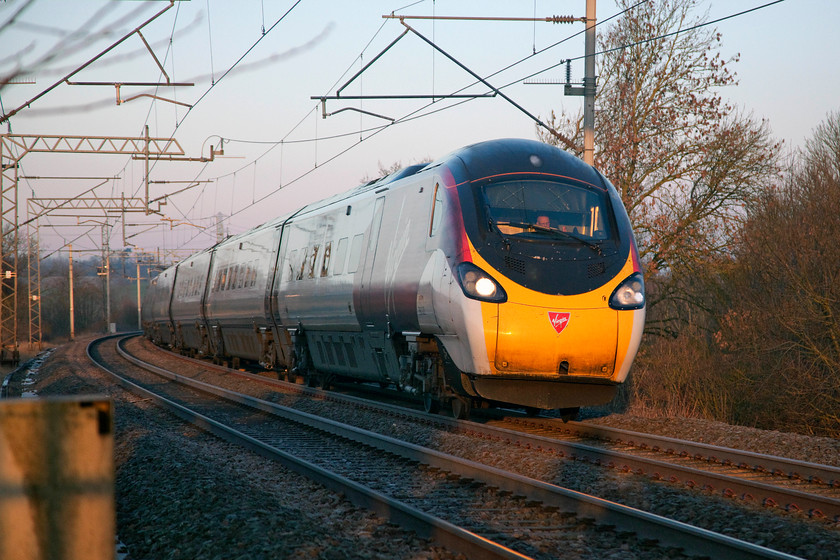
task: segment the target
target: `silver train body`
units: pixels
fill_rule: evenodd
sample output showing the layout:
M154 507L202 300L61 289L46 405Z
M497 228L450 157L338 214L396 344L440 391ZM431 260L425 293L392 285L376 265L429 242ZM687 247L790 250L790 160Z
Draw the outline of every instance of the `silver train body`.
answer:
M644 287L630 223L615 189L599 172L559 149L528 140L496 140L469 146L427 165L413 166L350 191L291 212L194 255L156 276L146 294L141 314L145 334L156 343L178 351L236 363L244 360L316 383L341 378L390 384L422 396L429 410L444 402L462 414L475 406L500 403L535 409L567 409L609 401L627 374L639 344L644 323Z

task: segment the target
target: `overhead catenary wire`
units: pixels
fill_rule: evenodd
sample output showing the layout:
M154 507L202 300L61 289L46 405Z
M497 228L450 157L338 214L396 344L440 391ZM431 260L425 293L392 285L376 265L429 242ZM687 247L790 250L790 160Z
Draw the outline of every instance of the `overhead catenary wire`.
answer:
M212 29L210 13L210 0L206 0L207 10L208 31L209 51L211 71L211 84L215 85L215 75L213 59Z
M281 183L279 188L271 192L268 196L275 193L280 189L298 180L312 171L316 168L320 168L329 163L342 154L358 145L362 141L364 141L364 135L369 133L372 136L392 125L381 125L359 130L350 133L321 137L316 134L314 138L292 139L288 136L298 127L293 128L291 132L283 137L283 139L276 141L258 141L239 139L226 139L226 141L231 141L255 144L266 144L271 146L262 154L242 167L244 168L253 163L255 167L258 161L267 155L279 145L282 153L282 144L285 143L322 142L335 138L341 138L345 136L356 135L359 137L359 142L340 152L333 157L322 158L320 162L316 160L315 168L306 172L306 174L299 177L294 178L286 184ZM453 108L467 101L462 101L450 104L444 107L440 107L440 100L437 100L414 111L413 110L397 120L394 124L399 124L426 117L435 113ZM708 22L703 25L708 25L746 13L783 1L784 0L779 0L743 12L715 20L714 22ZM495 76L499 73L516 65L518 63L514 63L490 75L489 77ZM252 202L250 206L260 203L265 197L256 198L252 196ZM558 65L553 65L539 71L531 75L536 75L549 70ZM554 48L558 43L540 50L540 51L531 56L544 52L549 48ZM519 79L500 87L506 88L522 80ZM200 99L203 99L216 84L212 84ZM205 164L199 174L199 176L205 173L208 168ZM219 175L216 179L220 179L231 174ZM237 211L235 215L244 211L247 207ZM186 118L186 114L178 125L179 127ZM578 57L571 60L578 60L584 57ZM607 20L599 22L599 24L606 23ZM689 31L686 29L674 33ZM650 41L655 40L655 37L647 40ZM563 40L568 41L568 38ZM604 53L598 53L599 55Z
M213 79L211 84L186 112L184 116L175 126L169 138L174 140L174 135L183 124L192 111L228 74L242 62L254 48L292 12L303 0L298 0L282 14L266 32L259 37L217 80ZM139 184L135 193L143 186ZM154 162L151 169L155 167L157 162ZM196 179L200 176L200 172L196 177ZM174 32L174 23L173 25L173 34Z
M597 52L596 56L622 49L651 42L711 25L740 16L780 3L786 0L775 0L758 6L693 26L633 43ZM438 112L450 109L473 100L465 99L435 110L417 114L440 102L440 100L435 100L418 109L407 114L391 123L369 128L371 134L367 139L392 126L425 117ZM350 146L345 148L327 159L321 162L317 166L305 171L297 177L273 190L255 201L258 204L281 190L293 184L315 171L318 166L322 167L358 146L363 140L361 139ZM571 61L584 59L585 55L563 60L558 64L552 65L530 74L524 78L519 78L498 88L503 89L567 63ZM619 13L598 22L598 24L604 24L650 0L642 0ZM525 61L535 55L530 55L501 69L488 76L492 77ZM323 141L327 138L315 138L292 140L282 140L283 143ZM537 54L559 45L573 37L584 33L581 32L566 38L540 50ZM250 205L231 213L227 220L248 209ZM355 135L356 131L329 137L337 138ZM272 149L282 141L275 141ZM462 91L477 82L456 91ZM232 141L248 142L249 141L228 139ZM269 150L255 160L262 158ZM265 142L249 142L253 143L267 143Z

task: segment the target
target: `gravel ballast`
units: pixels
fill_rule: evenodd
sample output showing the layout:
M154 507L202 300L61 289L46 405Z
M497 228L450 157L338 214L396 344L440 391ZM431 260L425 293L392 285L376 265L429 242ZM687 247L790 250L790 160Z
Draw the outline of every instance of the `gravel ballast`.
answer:
M67 394L107 394L115 400L118 534L129 550L129 560L145 558L445 558L458 557L351 505L335 494L275 464L184 425L147 402L116 387L109 376L89 366L84 351L86 340L59 347L39 369L33 389L38 395ZM504 448L491 442L481 444L457 434L424 433L425 429L386 421L379 427L373 419L366 427L419 443L433 439L437 449L495 465L697 525L807 558L835 558L840 546L840 531L835 524L810 520L801 515L774 512L720 498L687 491L527 451ZM613 414L589 422L800 459L840 466L840 446L836 440L766 431L692 419L652 419ZM330 407L329 403L309 401L305 406Z
M86 340L58 347L41 368L31 390L43 397L54 395L105 395L114 399L117 533L128 552L126 560L195 559L213 560L299 558L337 559L350 558L381 559L445 559L462 558L356 507L342 497L278 465L178 421L149 402L117 387L108 375L89 365L85 352Z

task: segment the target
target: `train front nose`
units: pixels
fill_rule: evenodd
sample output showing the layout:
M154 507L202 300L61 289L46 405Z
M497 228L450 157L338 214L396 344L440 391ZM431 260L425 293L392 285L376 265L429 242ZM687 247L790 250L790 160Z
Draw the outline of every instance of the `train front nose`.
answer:
M494 362L497 373L555 379L576 376L611 378L615 370L618 326L617 312L607 307L582 309L537 306L508 302L499 306L497 333Z

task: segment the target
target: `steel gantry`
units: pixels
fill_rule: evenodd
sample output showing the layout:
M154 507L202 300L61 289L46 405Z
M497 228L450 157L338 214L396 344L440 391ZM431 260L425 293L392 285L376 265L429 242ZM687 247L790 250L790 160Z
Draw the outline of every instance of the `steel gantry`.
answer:
M18 196L20 161L29 153L109 154L124 155L146 160L184 156L184 151L174 138L150 138L147 127L145 136L131 137L73 136L4 134L0 136L0 229L2 236L0 247L0 361L10 358L14 359L19 355L17 322L18 270L18 250L20 246ZM149 213L147 193L145 211ZM34 319L40 324L39 315Z
M124 214L131 212L146 212L148 208L143 198L128 198L123 196L119 198L91 197L61 198L30 198L27 202L27 236L29 240L28 262L29 348L40 350L42 340L41 317L41 297L40 252L38 248L40 237L40 227L37 221L39 217L49 214L53 216L63 216L59 211L68 211L67 216L80 218L82 213L92 212L96 215ZM108 244L103 232L103 252ZM107 259L103 255L104 266L108 268ZM110 318L109 310L106 317ZM125 230L123 236L125 241Z

